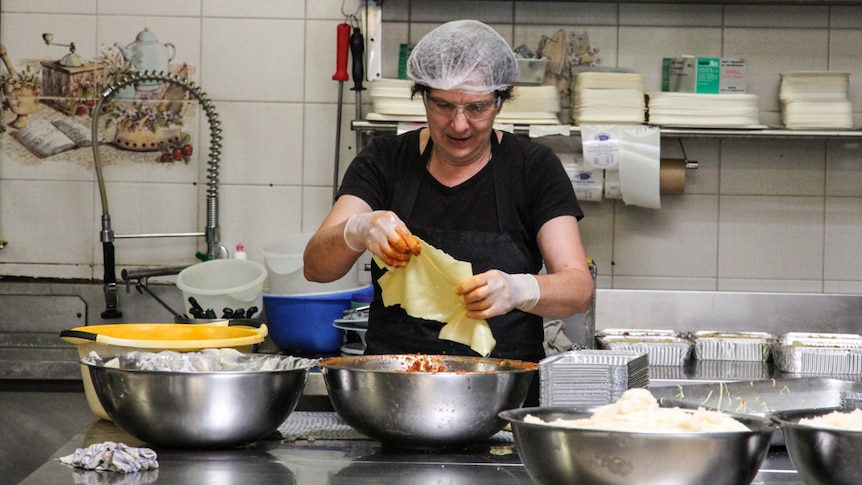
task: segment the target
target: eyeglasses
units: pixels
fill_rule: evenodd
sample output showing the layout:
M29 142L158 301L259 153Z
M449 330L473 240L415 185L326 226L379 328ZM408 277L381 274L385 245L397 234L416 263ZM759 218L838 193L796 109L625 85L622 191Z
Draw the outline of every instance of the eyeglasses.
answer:
M455 104L435 97L424 91L423 96L426 107L433 113L437 115L449 118L454 118L460 111L468 120L481 120L487 118L499 108L501 104L501 99L498 95L493 102L483 102L469 103L462 105Z

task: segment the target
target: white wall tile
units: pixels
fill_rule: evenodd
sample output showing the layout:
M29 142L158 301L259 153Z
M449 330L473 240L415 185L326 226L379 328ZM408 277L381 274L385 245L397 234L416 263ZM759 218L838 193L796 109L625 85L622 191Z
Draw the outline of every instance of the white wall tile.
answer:
M335 153L337 109L337 105L307 105L304 121L306 132L305 145L303 159L303 185L322 186L332 188L333 182L333 173L335 162ZM356 107L351 103L347 101L343 107L339 164L339 181L347 167L356 154L356 133L349 128ZM345 87L345 98L350 100L348 92Z
M411 7L411 21L416 22L430 22L438 24L454 20L467 19L473 19L488 23L504 23L511 24L513 20L513 3L508 1L490 1L468 2L456 0L438 0L433 2L412 2Z
M201 13L201 0L148 0L144 2L123 0L99 0L97 4L98 6L98 13L112 15L118 14L125 15L160 16L199 16Z
M712 278L682 278L660 277L645 277L615 276L613 279L613 287L618 288L640 290L662 290L697 291L716 291L716 279Z
M587 28L597 25L616 25L619 13L618 5L614 3L595 3L565 2L515 1L515 26L521 26L528 24L540 24L563 25L580 28Z
M301 188L294 186L258 186L232 185L223 187L221 210L221 239L232 255L238 242L244 244L249 258L263 263L263 256L261 250L266 244L286 238L299 232L301 225L302 205Z
M90 260L91 248L95 243L97 234L89 216L93 210L92 185L88 183L67 181L18 181L4 180L0 185L0 207L2 218L2 237L11 243L0 253L0 261L7 263L79 264Z
M207 17L256 18L286 18L301 19L305 18L305 0L280 0L275 2L268 0L247 0L240 2L232 0L202 0L202 16Z
M725 10L725 25L729 27L785 27L792 26L796 28L827 28L829 20L829 7L825 6L785 5L726 5Z
M775 141L749 140L735 140L722 143L721 194L779 195L803 195L822 196L825 176L826 150L824 141L788 140Z
M823 292L822 282L818 280L764 279L755 278L749 279L743 279L723 278L719 280L718 291L739 292L757 292L780 293L819 293Z
M836 281L824 280L823 293L846 294L862 294L862 282L856 281Z
M862 23L862 7L855 5L834 5L830 7L830 26L834 29L858 29Z
M828 144L828 153L826 169L826 196L834 196L862 197L862 158L862 145L858 142L851 142L833 141Z
M410 18L410 0L387 0L385 8L382 9L382 20L385 22L409 22Z
M820 141L783 140L779 142L756 140L730 140L722 142L721 194L780 195L795 195L824 196L825 158L825 143Z
M600 274L609 276L613 274L614 238L614 202L580 202L581 207L584 213L584 218L578 223L582 241L587 257L592 258L597 266Z
M718 218L718 198L714 196L687 195L683 196L664 195L661 200L663 208L656 210L621 205L618 201L615 219L614 256L614 276L715 277L717 268Z
M804 280L816 280L819 284L823 276L824 198L812 197L776 196L769 197L749 196L722 196L720 202L719 229L719 277L721 281L741 278L767 280L771 279Z
M92 14L96 12L96 0L65 0L61 2L54 0L3 0L0 10L4 15L15 12L40 13L69 13Z
M862 201L858 198L831 198L826 198L825 235L824 279L831 280L837 280L858 281L862 280Z
M206 89L214 99L246 101L265 101L302 102L304 93L303 70L305 65L304 52L304 39L305 23L299 20L231 19L204 19L202 30L201 82L206 84Z
M342 21L348 16L353 15L362 18L363 14L362 4L361 0L306 0L306 19L321 19Z
M221 168L221 181L229 184L290 185L301 185L301 180L304 138L303 109L302 103L273 103L225 102L219 104L219 108L224 138Z
M723 6L719 5L662 4L630 3L622 3L619 7L619 18L620 25L629 26L670 26L693 27L722 27Z
M333 204L332 192L330 187L317 187L307 186L303 189L302 200L303 211L302 214L302 225L300 229L301 233L311 233L316 231L327 215Z

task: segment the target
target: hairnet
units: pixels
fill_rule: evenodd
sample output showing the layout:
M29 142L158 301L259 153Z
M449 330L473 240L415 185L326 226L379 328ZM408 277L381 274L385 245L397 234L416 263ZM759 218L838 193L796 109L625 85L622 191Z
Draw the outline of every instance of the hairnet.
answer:
M407 75L413 82L436 89L455 90L484 94L507 89L518 79L518 67L515 54L503 37L486 24L475 20L460 20L446 23L438 27L423 37L413 49L407 63Z

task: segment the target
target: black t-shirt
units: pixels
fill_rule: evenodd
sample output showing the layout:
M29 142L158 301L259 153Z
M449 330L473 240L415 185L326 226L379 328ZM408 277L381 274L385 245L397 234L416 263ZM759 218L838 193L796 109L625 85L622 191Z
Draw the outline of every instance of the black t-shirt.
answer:
M493 147L492 161L470 179L454 187L447 187L441 184L425 169L422 173L423 178L409 221L405 221L409 228L412 224L442 230L469 230L483 232L499 232L495 200L492 164L503 170L508 205L515 232L514 237L523 242L540 266L541 258L536 241L537 232L545 222L558 216L569 215L581 219L583 215L570 181L560 161L550 148L505 132L499 145ZM394 210L393 200L396 190L396 178L408 167L422 162L419 150L420 129L402 134L375 137L349 166L338 194L349 194L361 198L374 210Z

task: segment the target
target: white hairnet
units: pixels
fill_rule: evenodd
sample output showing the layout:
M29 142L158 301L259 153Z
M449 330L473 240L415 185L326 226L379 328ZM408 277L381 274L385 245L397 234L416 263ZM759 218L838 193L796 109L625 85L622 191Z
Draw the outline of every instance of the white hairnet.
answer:
M503 37L486 24L475 20L460 20L446 23L435 29L423 37L413 49L407 63L407 75L413 82L436 89L455 90L484 94L509 88L518 78L518 67L515 54Z

